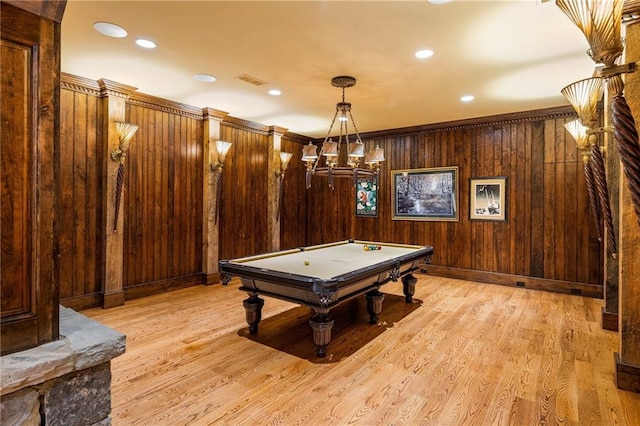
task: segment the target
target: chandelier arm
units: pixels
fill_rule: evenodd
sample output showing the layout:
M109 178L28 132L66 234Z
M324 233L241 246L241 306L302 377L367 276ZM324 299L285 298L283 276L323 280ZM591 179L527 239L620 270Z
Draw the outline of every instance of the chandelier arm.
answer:
M353 125L355 134L356 134L356 142L362 142L359 132L357 128L356 123L352 115L351 111L349 111L349 115Z

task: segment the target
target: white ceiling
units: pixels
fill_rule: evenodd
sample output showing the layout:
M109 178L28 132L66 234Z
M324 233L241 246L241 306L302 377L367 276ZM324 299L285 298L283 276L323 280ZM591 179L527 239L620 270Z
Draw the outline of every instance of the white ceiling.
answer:
M209 107L227 112L233 117L286 128L292 132L312 137L325 137L337 102L341 100L341 90L330 85L331 77L348 74L358 79L355 87L346 90L346 100L352 103L352 112L360 133L549 107L568 104L559 91L571 82L591 76L595 65L585 53L588 45L582 34L552 2L526 1L455 1L437 6L424 0L394 1L105 1L69 0L62 23L62 71L95 80L102 78L137 87L139 92L198 107ZM95 21L107 21L125 27L129 36L120 39L105 37L92 28ZM147 37L157 42L158 48L147 51L133 43L136 37ZM268 83L257 87L236 78L244 73ZM428 47L436 52L430 59L415 59L414 51ZM197 73L212 73L218 81L204 84L192 76ZM467 105L458 101L463 94L474 94L475 100ZM282 95L276 98L266 93L271 88L281 89Z

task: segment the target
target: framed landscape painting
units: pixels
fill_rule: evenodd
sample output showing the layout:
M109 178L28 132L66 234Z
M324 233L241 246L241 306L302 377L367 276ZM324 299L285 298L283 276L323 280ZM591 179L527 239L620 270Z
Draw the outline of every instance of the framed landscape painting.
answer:
M478 220L499 221L506 222L507 219L506 212L507 177L484 177L480 178L470 178L470 220Z
M393 215L394 220L450 221L458 221L458 166L452 167L446 167L419 169L401 170L392 171Z
M377 183L377 179L363 178L358 178L356 182L356 216L364 216L373 217L377 216Z

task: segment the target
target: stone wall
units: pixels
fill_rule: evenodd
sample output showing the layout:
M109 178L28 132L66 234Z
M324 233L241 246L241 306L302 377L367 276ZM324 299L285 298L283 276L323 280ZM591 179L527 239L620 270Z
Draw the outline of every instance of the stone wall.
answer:
M124 335L82 315L70 309L60 307L60 331L61 339L28 350L7 355L0 357L1 382L0 393L0 417L3 425L106 425L111 423L111 375L110 366L111 360L125 352L126 343Z

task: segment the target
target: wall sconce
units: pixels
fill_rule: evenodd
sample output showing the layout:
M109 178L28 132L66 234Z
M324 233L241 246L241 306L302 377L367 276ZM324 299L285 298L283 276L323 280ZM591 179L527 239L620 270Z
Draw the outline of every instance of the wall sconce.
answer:
M223 165L225 158L231 147L232 143L226 141L218 140L215 144L217 154L217 158L215 162L211 163L211 170L219 174L222 173Z
M594 176L590 161L591 153L591 146L589 142L589 136L587 133L587 127L582 124L578 118L565 124L565 129L572 135L576 142L578 148L582 154L583 164L583 169L586 180L592 214L596 228L599 241L602 241L602 233L600 221L599 204L599 197L594 182Z
M621 73L628 73L636 71L636 63L615 65L616 60L623 54L623 45L621 35L621 29L623 0L590 1L580 0L556 0L556 4L583 33L589 44L590 48L588 54L597 63L602 63L606 67L596 69L596 73L608 80L608 89L612 102L611 106L613 130L616 139L620 157L627 180L638 223L640 226L640 143L633 116L623 94L624 84L621 77Z
M232 143L225 141L219 140L215 142L215 148L217 153L217 157L215 162L211 162L210 166L212 171L216 174L216 197L214 217L215 217L215 224L218 224L219 208L221 197L221 180L223 168L224 160L232 145Z
M280 169L275 176L279 178L278 183L279 189L277 212L278 219L280 216L283 197L284 186L283 183L285 177L285 173L288 166L289 162L293 155L292 153L284 152L279 152L280 162Z
M120 163L118 169L116 179L116 193L113 231L117 232L117 226L124 182L124 165L129 147L132 139L138 129L138 125L116 121L114 122L119 142L119 147L111 152L110 156L113 161Z
M609 196L604 165L604 157L598 145L598 117L597 106L602 94L602 78L595 77L578 81L565 87L561 91L577 112L580 122L584 128L584 138L580 141L575 137L577 142L591 149L591 173L585 169L585 176L589 179L592 175L597 192L597 197L603 217L609 243L609 248L615 258L617 254L617 247L610 206ZM595 202L590 192L590 202ZM600 215L595 215L596 223Z

